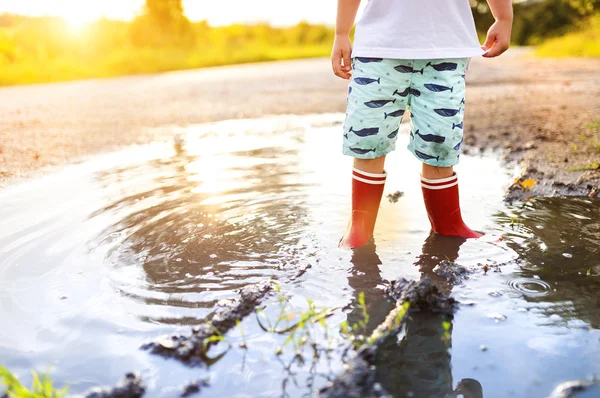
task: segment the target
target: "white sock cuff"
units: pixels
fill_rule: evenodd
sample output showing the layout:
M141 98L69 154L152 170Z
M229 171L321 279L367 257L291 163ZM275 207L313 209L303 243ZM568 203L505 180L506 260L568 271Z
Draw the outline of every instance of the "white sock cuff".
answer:
M385 171L381 174L371 173L365 172L355 168L353 168L352 177L355 180L365 183L375 185L381 185L385 184L387 175Z
M387 172L384 171L382 174L372 173L366 172L353 167L353 172L357 173L363 176L377 178L384 178L387 176Z
M425 183L432 184L449 183L447 182L453 181L457 179L457 175L456 172L451 176L446 178L440 179L428 179L421 176L421 181Z

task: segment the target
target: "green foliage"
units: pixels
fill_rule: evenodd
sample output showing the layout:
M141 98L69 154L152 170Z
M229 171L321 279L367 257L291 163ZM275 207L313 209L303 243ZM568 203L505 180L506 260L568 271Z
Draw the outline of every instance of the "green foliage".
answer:
M331 27L302 23L289 27L274 27L264 24L211 27L205 22L190 23L182 13L179 1L155 1L148 1L143 14L130 23L103 19L93 23L82 30L74 30L63 19L44 17L33 18L0 14L0 85L25 84L87 78L149 73L253 62L322 56L329 55L334 34Z
M173 46L173 45L188 48L194 45L195 40L191 23L183 13L183 8L181 0L146 0L143 14L134 20L129 29L130 40L133 45L137 47L149 47L154 48L158 47Z
M66 395L68 386L59 390L54 387L49 375L45 374L40 377L35 371L32 372L33 378L31 390L21 384L17 377L8 370L4 366L0 365L0 385L4 384L6 387L5 395L11 398L60 398Z
M514 15L512 38L513 43L519 45L537 45L547 39L561 36L570 32L574 26L586 20L590 16L600 11L600 0L527 0L513 3ZM470 0L479 35L484 36L487 30L494 20L485 0Z
M576 167L568 168L567 171L583 171L596 170L600 170L600 163L594 162L592 162L587 165L580 167Z
M253 62L324 56L329 55L334 35L333 27L303 23L289 27L273 27L263 23L248 25L237 24L225 27L212 27L205 21L192 23L185 16L181 0L147 0L140 15L130 23L102 19L80 30L72 27L63 19L50 17L27 17L5 14L0 17L0 85L26 84L87 78L149 73ZM546 0L515 3L514 44L538 44L550 38L567 35L540 47L537 54L544 56L599 56L600 50L597 16L589 20L593 23L586 28L586 18L599 13L600 0ZM493 19L485 0L471 0L479 36L482 41ZM579 27L580 31L572 32L574 27Z
M600 57L600 12L575 25L573 31L568 33L561 37L553 38L545 41L537 47L535 52L537 56L558 58L563 57Z

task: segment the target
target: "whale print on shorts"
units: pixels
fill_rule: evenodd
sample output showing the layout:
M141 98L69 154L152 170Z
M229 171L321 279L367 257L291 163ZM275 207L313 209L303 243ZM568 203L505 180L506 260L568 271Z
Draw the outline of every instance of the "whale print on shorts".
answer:
M400 92L396 89L392 95L398 95L402 97L406 97L410 94L414 95L414 96L418 97L422 94L421 93L419 90L410 88L406 88L404 91Z
M393 68L398 72L403 73L419 73L423 74L424 69L418 70L417 70L410 66L404 65L399 65Z
M434 159L439 160L439 156L435 156L429 155L417 150L415 150L415 153L417 157L423 160L430 160Z
M445 143L446 138L442 136L431 134L426 134L424 135L419 133L418 129L415 133L415 135L417 135L423 140L427 142L441 143Z
M463 141L463 139L461 139L461 140L458 144L454 146L454 150L458 151L460 148Z
M461 111L460 107L459 109L451 109L441 108L439 109L434 109L435 112L441 116L446 117L451 117L456 115Z
M375 147L374 149L368 149L354 148L350 148L351 151L362 155L366 154L370 152L374 152L376 151Z
M402 59L374 58L373 54L365 53L351 59L356 67L348 89L348 102L343 132L343 153L354 158L368 159L383 156L395 149L400 137L401 127L398 123L406 116L411 116L407 142L409 151L421 162L440 167L456 166L464 141L462 140L464 127L463 119L465 108L465 81L460 77L465 74L468 58L428 59Z
M356 57L354 58L362 63L371 63L375 62L378 63L383 61L383 59L381 58L376 58L360 57Z
M366 102L363 104L370 108L379 108L389 103L395 103L396 101L396 99L392 99L394 100L375 100Z
M378 127L370 128L366 128L356 131L351 127L350 126L349 132L351 132L357 135L358 136L363 137L370 136L378 134L379 130L379 128Z
M448 87L440 85L434 84L424 84L424 87L433 92L441 92L448 91L453 92L453 87Z
M433 64L429 61L426 66L430 66L435 69L435 70L440 72L443 71L455 71L457 68L457 63L449 62L444 62L437 64Z
M369 78L363 77L357 77L353 79L357 84L362 85L367 85L373 83L381 84L380 83L380 78L376 79Z
M389 117L387 116L396 117L402 117L406 111L401 109L390 113L384 113L384 119L386 119Z
M397 89L395 90L394 91L392 95L398 95L402 97L406 97L408 96L410 92L410 88L406 88L404 91L400 92L399 93Z

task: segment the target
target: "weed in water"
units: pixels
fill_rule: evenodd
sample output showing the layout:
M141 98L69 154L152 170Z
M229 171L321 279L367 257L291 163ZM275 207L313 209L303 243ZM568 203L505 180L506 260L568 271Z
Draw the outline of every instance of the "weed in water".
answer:
M598 119L589 124L585 126L586 129L592 131L600 130L600 119Z
M236 325L240 333L240 338L241 336L242 341L239 346L242 348L247 348L247 342L245 334L243 328L239 319L236 320Z
M567 171L581 171L596 170L600 169L600 163L594 162L593 162L589 164L581 167L578 167L568 168Z
M47 373L41 376L35 371L32 372L33 380L31 390L22 385L16 376L6 368L0 364L0 384L4 384L6 387L5 396L12 398L60 398L66 395L68 387L66 386L61 389L57 389L53 386L53 382Z

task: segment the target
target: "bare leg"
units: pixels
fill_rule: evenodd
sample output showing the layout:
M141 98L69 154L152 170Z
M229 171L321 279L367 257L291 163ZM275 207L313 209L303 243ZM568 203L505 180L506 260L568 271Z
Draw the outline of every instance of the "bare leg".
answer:
M453 167L439 167L433 166L423 163L422 166L422 177L433 180L437 179L441 179L450 177L454 175Z
M353 166L357 169L366 172L371 173L375 173L379 174L383 173L386 156L385 155L378 158L372 159L362 159L354 158Z

